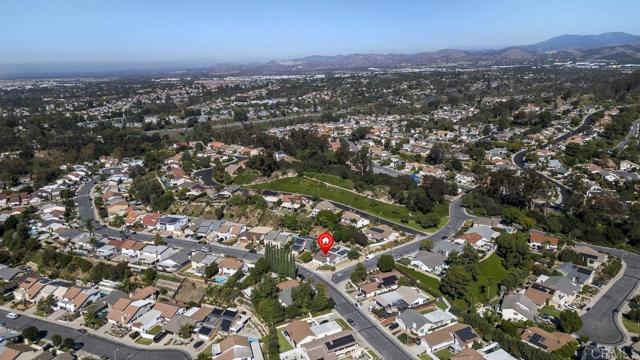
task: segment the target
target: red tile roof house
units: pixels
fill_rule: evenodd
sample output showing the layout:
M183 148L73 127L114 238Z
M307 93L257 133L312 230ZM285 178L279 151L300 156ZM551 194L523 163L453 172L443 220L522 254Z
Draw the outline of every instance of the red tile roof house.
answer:
M559 238L552 236L540 231L536 230L530 230L530 234L529 243L530 247L537 250L545 249L550 250L557 250L559 245Z
M148 228L155 228L161 215L158 211L154 213L148 214L143 217L142 220L143 225Z
M468 233L462 234L458 236L454 239L454 242L464 244L468 244L475 248L481 247L487 243L479 233Z

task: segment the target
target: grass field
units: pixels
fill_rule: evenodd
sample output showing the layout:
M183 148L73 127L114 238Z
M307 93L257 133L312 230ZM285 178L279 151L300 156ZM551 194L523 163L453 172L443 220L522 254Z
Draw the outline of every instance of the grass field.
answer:
M424 274L410 267L403 265L399 263L396 263L396 267L399 272L408 277L414 279L418 282L419 288L433 296L438 297L443 296L439 289L439 281L434 278Z
M354 190L355 188L353 181L348 179L344 179L340 177L332 175L320 173L312 172L305 172L304 175L311 178L334 185L351 190Z
M636 334L640 334L640 324L637 323L624 317L622 317L622 321L624 326L627 330L628 332Z
M293 349L292 345L287 341L282 333L282 331L277 331L278 337L279 348L281 353L284 352L289 351Z
M245 170L234 178L233 179L233 183L235 184L242 185L247 184L252 182L260 177L260 172L250 169L245 169Z
M397 223L402 223L400 219L411 219L404 225L420 230L434 230L432 229L425 229L413 220L416 214L410 211L404 206L390 204L373 199L347 191L328 186L310 179L295 177L278 179L267 183L255 185L255 188L303 194L338 202ZM443 226L447 222L448 208L448 203L439 204L434 208L434 212L440 216L440 221L439 226Z
M498 284L507 276L507 270L503 267L501 258L497 254L493 254L479 264L480 274L478 280L470 284L468 295L477 302L481 299L481 289L483 285L487 288L487 298L490 299L498 295Z

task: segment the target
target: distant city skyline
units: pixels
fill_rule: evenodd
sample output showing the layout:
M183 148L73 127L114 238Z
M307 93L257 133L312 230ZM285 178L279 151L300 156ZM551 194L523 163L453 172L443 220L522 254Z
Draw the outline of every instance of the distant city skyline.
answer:
M285 0L281 1L190 1L142 0L136 1L22 0L2 2L0 9L0 71L43 71L70 68L93 70L97 69L142 68L181 66L199 67L222 62L261 62L273 59L286 59L315 55L333 55L359 53L411 53L449 48L466 49L497 48L535 43L562 34L593 34L616 31L640 34L640 24L637 20L640 2L629 0L607 2L591 0L575 1L497 1L483 2L466 0L454 1L316 1Z

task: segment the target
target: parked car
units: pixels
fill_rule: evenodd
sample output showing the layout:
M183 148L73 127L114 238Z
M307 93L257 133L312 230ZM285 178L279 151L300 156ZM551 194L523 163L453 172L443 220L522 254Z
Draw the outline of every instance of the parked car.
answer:
M203 342L205 341L201 340L199 341L198 341L193 345L194 349L198 349L200 347L205 343Z
M394 330L399 327L399 324L395 322L393 323L389 326L390 331L391 330Z

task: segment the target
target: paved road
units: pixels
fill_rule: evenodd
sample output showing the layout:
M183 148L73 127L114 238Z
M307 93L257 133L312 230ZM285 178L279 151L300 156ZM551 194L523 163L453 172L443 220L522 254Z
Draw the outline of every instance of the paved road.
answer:
M631 139L637 136L640 128L640 120L636 120L632 125L630 128L628 133L623 140L614 147L614 150L618 150L623 149L627 146Z
M622 277L612 285L602 297L582 316L583 326L578 333L581 335L587 336L593 341L603 344L617 345L625 341L624 335L617 320L618 314L625 302L632 297L634 290L640 281L640 255L627 252L622 250L581 243L581 245L587 245L600 251L620 258L624 260L626 264L626 268Z
M76 329L62 324L58 324L27 316L22 315L16 319L10 319L6 317L7 311L0 309L0 320L6 323L7 328L19 331L29 326L34 326L39 329L47 339L51 339L53 335L59 335L63 338L71 338L75 341L77 348L82 349L98 356L104 356L113 360L117 359L144 360L183 360L191 359L191 356L185 352L173 349L165 349L161 350L136 348L88 333L83 334L79 333Z

